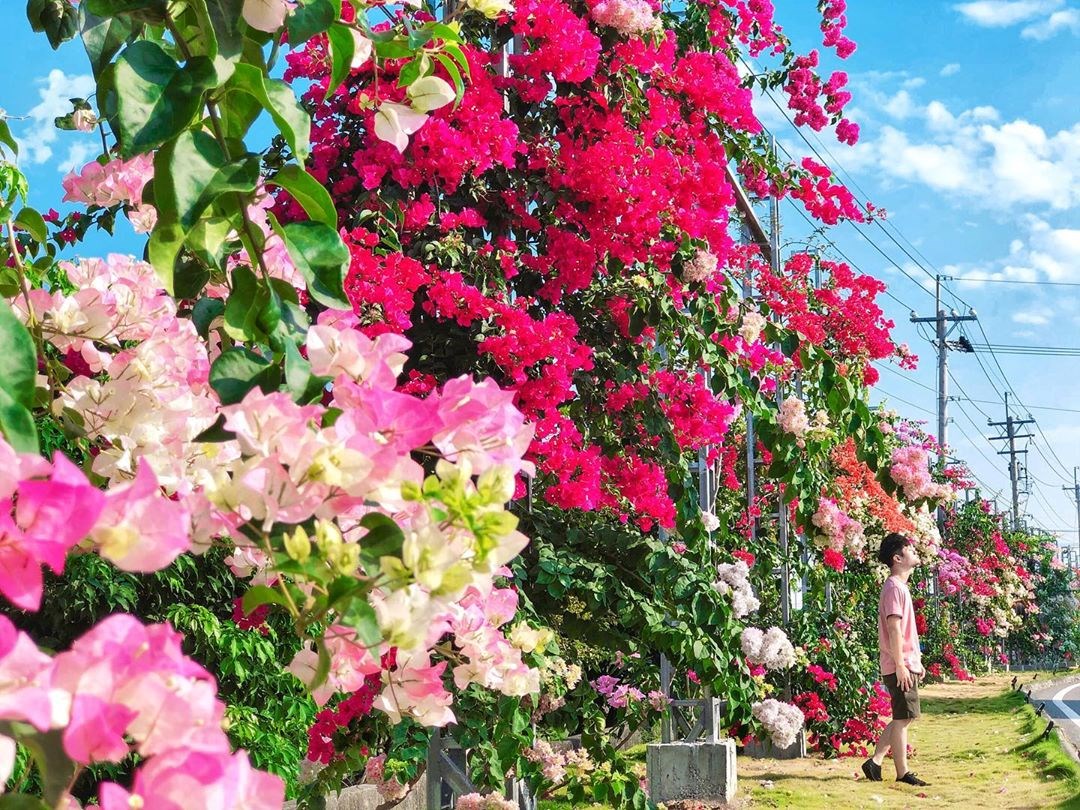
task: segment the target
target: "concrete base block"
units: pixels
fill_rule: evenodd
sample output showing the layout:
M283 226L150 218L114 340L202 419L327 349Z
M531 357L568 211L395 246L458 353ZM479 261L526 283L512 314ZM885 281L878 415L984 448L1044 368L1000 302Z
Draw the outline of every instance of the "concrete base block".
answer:
M744 747L743 751L745 755L754 758L767 758L785 760L790 759L803 758L807 757L807 748L805 732L800 730L795 741L789 746L785 748L780 748L774 745L770 739L758 740L753 740Z
M355 785L326 796L326 810L376 810L382 802L375 785ZM426 774L424 774L405 797L395 806L395 810L426 810ZM296 802L290 801L283 804L283 810L304 810L297 807Z
M685 742L648 744L646 750L647 772L650 798L655 802L665 802L688 799L731 801L735 797L737 785L735 741L728 739L715 742Z

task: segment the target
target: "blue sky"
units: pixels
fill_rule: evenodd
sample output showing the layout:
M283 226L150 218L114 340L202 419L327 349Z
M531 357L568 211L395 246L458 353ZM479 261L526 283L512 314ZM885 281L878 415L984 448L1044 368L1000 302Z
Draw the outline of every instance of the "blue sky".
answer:
M932 347L907 320L912 307L925 316L933 310L932 273L949 274L949 307L974 306L991 344L1080 346L1080 287L968 282L964 277L1080 283L1080 26L1080 0L982 0L978 2L873 2L850 0L848 33L860 46L847 62L824 61L849 72L855 98L848 111L864 130L860 145L849 149L822 132L826 161L890 216L884 228L835 228L829 238L862 270L886 280L894 297L884 299L886 311L897 323L897 336L923 358L917 373L883 370L879 396L906 416L934 421L936 375ZM950 403L949 443L1005 508L1008 497L1007 465L984 436L995 435L985 421L1004 418L1002 373L1038 423L1027 457L1031 495L1023 500L1033 521L1076 543L1076 509L1062 488L1080 459L1080 358L998 355L1001 371L991 356L951 353L952 394L964 398ZM52 53L43 37L31 34L20 3L8 2L0 18L9 30L0 57L0 75L10 77L0 91L0 104L11 116L30 116L10 123L24 143L23 167L31 179L33 202L43 210L59 204L62 170L95 155L95 135L55 132L52 117L68 112L67 97L85 94L91 86L82 48L73 42ZM801 51L819 45L814 1L781 2L780 20ZM758 114L797 158L811 153L773 106L763 100ZM785 241L806 238L806 225L787 203L783 209ZM117 242L98 237L89 242L87 253L139 246L133 238ZM971 340L982 341L978 328L970 328Z

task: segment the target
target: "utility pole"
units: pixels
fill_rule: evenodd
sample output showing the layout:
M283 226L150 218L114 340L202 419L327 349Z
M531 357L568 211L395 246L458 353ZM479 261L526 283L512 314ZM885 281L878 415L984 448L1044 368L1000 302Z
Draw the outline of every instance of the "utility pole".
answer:
M1019 434L1015 430L1025 425L1035 423L1032 418L1018 419L1013 417L1009 409L1009 395L1006 391L1005 400L1006 418L1004 422L998 422L988 421L989 426L1004 427L1006 431L1004 436L993 437L992 440L1008 440L1008 449L998 451L998 455L1009 455L1009 472L1011 488L1012 516L1012 527L1014 531L1020 527L1019 506L1019 470L1017 460L1017 454L1026 454L1027 449L1016 451L1016 439L1027 438L1034 438L1032 433Z
M938 378L937 385L937 439L939 446L939 459L944 469L945 461L945 449L947 442L947 405L948 399L947 376L947 356L949 348L970 353L974 351L969 341L963 337L956 341L947 341L948 337L960 322L977 320L977 313L972 308L967 315L960 315L956 310L946 313L941 302L941 282L950 278L942 275L935 275L935 315L928 317L919 317L913 310L910 319L912 323L933 323L935 327L935 345L938 354L937 361Z
M1061 488L1067 492L1071 492L1075 504L1077 509L1078 531L1080 535L1080 481L1078 481L1078 468L1074 466L1074 483L1072 487L1064 486Z

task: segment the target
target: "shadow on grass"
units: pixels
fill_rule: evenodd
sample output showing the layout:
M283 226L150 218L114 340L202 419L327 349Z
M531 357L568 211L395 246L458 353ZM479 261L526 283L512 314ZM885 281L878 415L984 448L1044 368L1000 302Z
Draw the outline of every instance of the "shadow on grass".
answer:
M922 700L922 710L925 715L971 714L1007 714L1011 712L1017 707L1025 703L1024 697L1015 692L1008 692L995 697L958 698L936 697L927 697Z

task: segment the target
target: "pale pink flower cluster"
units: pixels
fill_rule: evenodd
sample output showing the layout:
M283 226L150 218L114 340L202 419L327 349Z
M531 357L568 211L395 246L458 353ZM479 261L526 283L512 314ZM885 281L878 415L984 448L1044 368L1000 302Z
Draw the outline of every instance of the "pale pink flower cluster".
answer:
M721 525L721 522L717 516L711 511L704 511L701 513L701 517L703 528L708 532L713 532L719 529Z
M247 207L248 219L263 232L264 242L261 255L262 266L266 268L268 275L285 281L298 290L306 290L306 282L289 255L283 240L271 227L268 215L274 204L274 199L264 187L260 186L256 194L254 202ZM234 256L229 259L228 265L230 269L239 264L255 267L246 249L242 249ZM216 285L207 289L209 295L216 297L226 298L229 291L224 285Z
M278 809L284 799L284 785L280 778L252 769L245 752L232 753L222 726L225 706L217 697L213 677L181 652L182 637L165 624L146 626L133 617L121 614L108 617L75 641L70 650L50 659L4 617L0 617L0 717L29 723L40 731L60 729L64 754L79 766L121 762L134 752L142 759L130 789L106 781L100 788L100 806L113 810L141 807L176 808L200 806L240 810ZM0 736L0 780L11 776L16 748L12 739Z
M752 664L760 665L772 670L788 669L796 663L795 650L784 631L774 626L765 631L755 627L746 627L741 634L741 648L748 661Z
M656 29L659 23L652 6L647 0L600 0L590 8L590 15L598 24L613 28L626 36L640 36Z
M478 588L470 587L462 598L450 607L448 618L455 645L466 660L453 668L455 686L464 690L471 682L510 695L536 694L540 691L540 671L529 667L521 660L522 649L514 644L499 630L515 615L518 604L518 592L510 588L492 588L485 594Z
M528 760L541 766L541 770L545 778L556 786L561 783L568 777L580 777L594 770L595 766L586 750L581 748L557 751L546 741L537 739L534 745L525 751L523 755Z
M364 783L375 785L382 803L395 803L404 798L408 792L408 787L404 785L394 777L387 779L384 774L386 754L379 754L368 759L366 763L363 778Z
M210 364L206 348L190 319L178 317L175 301L163 291L152 266L127 256L110 255L107 260L93 259L63 266L77 291L69 295L37 289L31 293L31 304L46 339L65 355L78 359L85 368L71 363L75 375L61 388L53 409L72 413L82 421L82 429L101 447L91 469L115 484L133 478L140 463L148 463L168 492L187 497L199 479L213 479L219 463L228 460L228 454L208 458L204 448L194 445L194 438L216 421L218 402L208 383ZM24 317L28 317L20 298L11 302Z
M455 810L517 810L518 805L513 801L494 794L469 793L459 797L455 804Z
M838 552L843 552L858 556L864 554L866 543L863 524L847 515L832 498L822 497L819 501L818 508L812 518L813 525L822 531L816 539L820 547L826 547Z
M780 406L778 416L778 424L783 431L795 436L799 447L805 447L805 437L810 427L810 423L806 413L804 402L797 397L793 396L785 399Z
M794 743L804 723L804 716L802 712L797 706L770 698L763 701L756 702L752 706L752 713L754 717L764 728L769 735L774 745L780 748L785 748Z
M607 675L602 675L592 682L592 685L599 695L605 698L605 702L613 708L625 708L632 703L636 703L645 699L645 693L630 684L623 683L617 678Z
M732 564L722 563L717 566L718 579L714 585L721 594L731 595L733 607L736 617L741 618L759 609L761 603L755 596L749 581L749 568L744 561L740 560Z
M693 259L685 264L683 276L685 281L689 283L702 283L708 280L717 272L718 260L714 254L702 249L698 249Z
M560 784L565 776L565 760L562 753L555 750L548 741L537 739L534 745L524 751L523 755L527 760L540 766L541 773L546 780L554 785Z
M949 484L940 484L932 480L929 467L929 454L925 448L914 445L905 445L894 450L891 459L890 474L893 479L902 489L907 500L914 501L925 499L932 501L948 501L956 494Z
M144 187L153 175L153 154L135 156L127 161L117 158L103 164L93 161L85 165L79 173L71 172L63 179L62 184L65 191L63 201L83 204L90 206L108 207L120 204L128 206L129 217L137 233L145 233L152 230L157 218L156 209L148 203L143 203L142 196Z
M762 332L767 324L767 320L759 312L753 311L748 311L742 317L739 330L740 335L747 344L754 344L760 337Z

